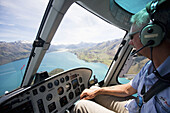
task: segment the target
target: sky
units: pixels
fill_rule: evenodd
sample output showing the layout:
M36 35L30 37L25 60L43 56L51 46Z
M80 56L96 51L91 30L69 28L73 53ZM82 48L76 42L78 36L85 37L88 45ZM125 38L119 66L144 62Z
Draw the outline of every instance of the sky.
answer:
M23 40L32 42L35 38L37 33L44 13L48 2L48 0L0 0L0 41L5 41L10 42ZM65 15L52 41L52 44L68 44L72 43L89 42L101 42L114 39L121 38L123 37L125 33L124 31L119 29L95 16L76 4L73 4L69 9Z

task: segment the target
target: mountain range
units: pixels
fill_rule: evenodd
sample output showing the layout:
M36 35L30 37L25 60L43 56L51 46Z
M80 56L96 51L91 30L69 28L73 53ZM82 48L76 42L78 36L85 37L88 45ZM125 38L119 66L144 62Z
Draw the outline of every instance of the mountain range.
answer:
M86 43L82 42L78 44L62 45L51 45L48 51L46 52L59 51L57 50L67 49L71 52L75 54L80 59L84 60L88 62L99 62L107 65L108 66L110 65L115 55L120 43L122 39L117 39L113 40L99 43ZM1 65L17 60L29 57L32 48L32 44L30 43L25 42L21 41L15 42L2 42L1 40L0 45L0 65ZM135 63L133 63L132 67L133 68L128 71L131 73L135 73L139 72L139 71L147 61L146 58L142 57L138 57L135 59Z
M32 46L30 43L23 43L19 41L17 42L2 42L1 40L0 45L0 65L1 65L17 60L25 58L29 56Z
M0 41L0 65L1 65L17 60L29 57L32 47L32 44L25 41L21 41L9 42ZM79 49L89 47L96 45L95 43L86 43L82 42L78 44L62 45L51 45L48 51L47 52L57 51L63 49Z

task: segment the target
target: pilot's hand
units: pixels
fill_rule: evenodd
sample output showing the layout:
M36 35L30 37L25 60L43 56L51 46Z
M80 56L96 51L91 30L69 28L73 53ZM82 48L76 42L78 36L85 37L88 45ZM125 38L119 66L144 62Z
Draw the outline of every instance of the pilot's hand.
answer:
M97 95L98 89L101 89L98 87L91 87L90 89L86 89L81 93L80 98L81 99L87 100L92 99Z

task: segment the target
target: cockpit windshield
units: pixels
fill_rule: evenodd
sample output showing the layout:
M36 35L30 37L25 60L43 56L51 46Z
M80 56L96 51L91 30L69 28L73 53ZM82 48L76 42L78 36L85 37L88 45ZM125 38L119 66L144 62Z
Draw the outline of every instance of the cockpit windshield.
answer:
M48 0L32 0L26 1L18 0L12 1L14 0L7 0L3 1L0 1L0 53L0 95L2 95L7 91L11 91L19 87L21 83L27 64L28 58L30 54L32 47L32 43L35 38L37 32L42 18L48 2Z
M68 10L51 43L51 45L46 54L37 72L47 71L49 75L53 75L59 72L68 70L73 68L80 67L87 67L92 69L95 76L99 81L103 80L109 68L109 67L122 39L127 32L112 25L111 25L90 13L76 4L73 4ZM32 43L35 38L39 26L48 1L48 0L44 2L40 0L35 0L27 1L28 3L21 1L20 2L14 1L6 0L0 2L0 6L2 10L0 12L1 15L0 20L0 64L0 95L2 95L7 91L11 91L14 89L18 88L21 84L27 64L29 55L32 47Z
M76 4L73 4L69 9L62 22L51 43L53 45L51 45L40 66L38 72L40 72L45 70L50 74L48 75L53 75L59 72L68 70L74 68L80 67L84 67L89 68L93 70L93 74L99 81L103 80L115 55L120 43L126 32L127 31L125 31L114 26L100 19Z

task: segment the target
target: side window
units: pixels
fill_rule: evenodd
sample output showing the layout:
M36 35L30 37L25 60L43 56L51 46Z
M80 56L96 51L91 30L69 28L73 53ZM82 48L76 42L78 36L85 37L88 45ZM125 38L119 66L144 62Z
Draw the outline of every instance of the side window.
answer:
M129 57L126 62L118 78L119 83L124 84L130 82L130 80L132 80L140 71L145 64L146 63L150 60L149 59L143 56L138 56L132 57L134 56L129 56Z

